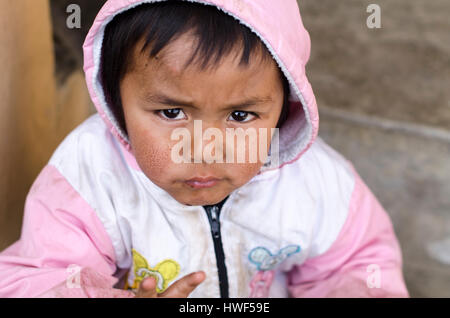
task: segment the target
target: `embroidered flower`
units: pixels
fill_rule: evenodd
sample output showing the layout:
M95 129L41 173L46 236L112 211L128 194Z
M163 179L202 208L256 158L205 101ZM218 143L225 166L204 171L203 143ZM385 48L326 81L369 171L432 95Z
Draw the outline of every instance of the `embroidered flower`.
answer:
M273 270L281 264L285 260L290 256L297 253L301 250L300 246L296 245L289 245L279 250L277 254L273 255L267 248L263 247L257 247L252 250L249 254L249 258L250 262L256 265L258 270L263 271Z
M139 253L136 250L132 249L133 257L134 280L133 284L132 289L137 289L142 281L147 277L151 276L155 277L157 285L156 288L158 293L162 292L168 287L168 283L174 279L178 275L180 271L180 266L176 261L172 260L165 260L160 262L153 268L150 267L146 259Z

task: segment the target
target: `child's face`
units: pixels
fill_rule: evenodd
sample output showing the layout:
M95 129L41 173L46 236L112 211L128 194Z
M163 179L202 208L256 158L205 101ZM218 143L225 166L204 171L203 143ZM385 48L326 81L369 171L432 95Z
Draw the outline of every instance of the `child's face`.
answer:
M226 128L252 128L256 130L260 142L259 128L267 129L267 137L264 141L269 149L271 137L271 128L275 128L282 109L283 99L283 89L278 67L273 60L262 62L259 57L252 59L247 67L238 66L240 58L236 58L234 54L227 56L216 69L203 71L193 65L182 70L183 65L191 55L192 36L185 34L170 44L154 59L149 59L147 54L138 54L140 45L136 46L133 66L121 83L121 94L126 124L131 145L137 161L142 170L151 181L166 191L180 203L188 205L207 205L219 202L237 188L241 187L257 174L263 163L258 157L257 163L251 163L248 156L249 146L247 137L245 147L246 158L245 163L227 163L225 157L228 150L223 150L224 155L223 163L193 163L174 163L171 150L181 140L170 137L176 128L185 128L189 130L192 141L191 153L194 158L194 120L201 120L203 132L208 128L214 127L222 132L224 149L231 146L226 143ZM203 188L193 187L185 182L196 177L212 177L220 179L214 186ZM214 139L203 141L203 150L209 144L214 144ZM260 100L243 107L249 100ZM235 156L237 152L238 143L234 142ZM230 105L241 105L230 109Z

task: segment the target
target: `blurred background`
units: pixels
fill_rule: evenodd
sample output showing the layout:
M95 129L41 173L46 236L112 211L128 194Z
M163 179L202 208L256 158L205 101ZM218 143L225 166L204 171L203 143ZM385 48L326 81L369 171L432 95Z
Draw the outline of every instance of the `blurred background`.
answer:
M405 281L412 297L450 297L450 18L450 2L446 0L340 0L299 0L303 21L312 38L312 52L307 71L318 102L320 118L320 136L353 163L360 174L390 215L403 251ZM0 251L19 238L25 198L34 180L64 137L94 111L84 82L82 44L94 18L105 1L79 0L0 0L0 62L4 70L0 82L0 155ZM377 3L381 9L381 28L369 29L365 23L369 14L365 11L370 3ZM66 25L68 4L78 4L81 9L81 29L69 29Z

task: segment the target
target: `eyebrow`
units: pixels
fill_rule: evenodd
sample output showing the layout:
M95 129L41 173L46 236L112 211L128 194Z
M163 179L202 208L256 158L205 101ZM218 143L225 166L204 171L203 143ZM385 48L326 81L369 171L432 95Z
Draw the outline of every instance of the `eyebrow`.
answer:
M150 94L145 97L145 101L152 103L155 103L170 106L180 106L194 108L198 108L192 103L180 100L161 94ZM258 105L267 103L273 101L271 97L263 97L265 98L257 97L253 97L245 101L234 104L227 105L224 109L227 110L234 109L245 108Z

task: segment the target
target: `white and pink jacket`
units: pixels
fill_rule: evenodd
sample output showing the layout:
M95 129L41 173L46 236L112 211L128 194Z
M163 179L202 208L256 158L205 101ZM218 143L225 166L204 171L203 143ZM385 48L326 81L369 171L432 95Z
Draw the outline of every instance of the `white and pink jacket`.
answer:
M194 0L205 5L213 5L234 17L254 31L265 44L291 84L291 110L289 118L280 131L278 164L269 161L251 181L231 193L220 213L221 242L225 258L229 297L409 297L402 275L401 251L388 215L349 162L318 137L319 119L315 97L304 70L310 54L310 38L303 25L296 0ZM106 103L98 77L104 28L114 16L137 5L157 1L129 0L109 0L98 14L84 45L86 78L91 97L98 111L67 136L35 181L27 197L21 239L0 254L0 297L134 297L133 293L123 287L136 288L138 283L149 274L157 277L160 292L188 273L202 269L208 278L192 293L190 297L220 297L218 267L210 224L203 206L186 206L179 203L145 176L136 162L126 135L120 129Z

